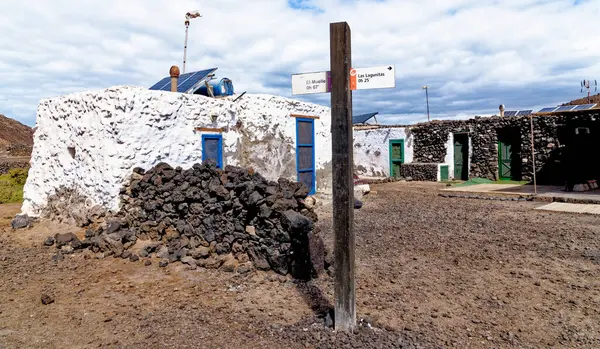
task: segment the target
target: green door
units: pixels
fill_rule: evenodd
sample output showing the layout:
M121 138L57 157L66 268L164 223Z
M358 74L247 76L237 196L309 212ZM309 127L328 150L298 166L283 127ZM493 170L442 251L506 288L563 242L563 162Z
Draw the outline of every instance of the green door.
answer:
M517 181L521 180L522 170L522 166L520 153L521 149L521 138L520 129L516 128L506 128L498 130L498 179L503 180L513 180Z
M390 165L390 177L396 177L400 176L401 172L401 165L404 161L404 139L398 139L396 140L390 140L389 143Z
M454 134L454 179L463 180L468 180L468 134Z
M512 146L511 144L501 140L498 142L499 160L499 175L500 179L505 180L509 180L513 179L511 166L513 157Z
M440 180L443 181L448 181L449 179L449 166L447 165L444 165L440 166Z

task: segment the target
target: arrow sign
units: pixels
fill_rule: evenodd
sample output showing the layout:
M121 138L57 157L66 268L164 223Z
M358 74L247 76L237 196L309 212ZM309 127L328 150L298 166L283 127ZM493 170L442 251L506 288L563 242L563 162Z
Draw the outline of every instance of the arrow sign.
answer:
M350 71L350 89L353 90L387 88L395 88L395 72L394 65L387 65L383 66L362 68L352 68Z
M292 95L324 93L330 92L331 86L330 71L322 71L324 72L305 73L292 75Z

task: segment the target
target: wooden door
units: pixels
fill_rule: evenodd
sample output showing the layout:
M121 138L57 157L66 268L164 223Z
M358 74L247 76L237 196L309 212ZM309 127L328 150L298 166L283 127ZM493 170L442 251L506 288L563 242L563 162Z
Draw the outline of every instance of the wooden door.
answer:
M397 177L401 175L401 166L404 161L404 139L397 139L395 140L390 140L389 143L390 168L390 177Z
M454 179L463 180L468 180L468 134L454 134Z
M512 171L512 163L513 155L512 144L503 140L499 140L498 144L499 152L499 175L500 179L509 180L513 178Z

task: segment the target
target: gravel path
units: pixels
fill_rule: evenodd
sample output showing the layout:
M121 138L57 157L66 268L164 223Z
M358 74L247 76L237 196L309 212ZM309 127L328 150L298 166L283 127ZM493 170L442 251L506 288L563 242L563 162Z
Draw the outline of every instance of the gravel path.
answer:
M161 269L155 259L151 265L112 258L97 259L86 252L67 256L62 261L52 261L54 248L42 247L43 239L51 232L79 231L65 227L46 224L16 233L0 228L0 348L254 348L262 346L278 348L600 348L600 217L534 211L535 203L470 200L439 197L435 185L390 183L371 186L375 193L364 196L364 207L356 212L357 270L357 308L362 324L355 334L336 333L323 324L333 299L331 278L325 277L308 284L299 284L285 278L259 273L238 275L202 269L189 270L177 263ZM331 247L330 206L321 207L319 225ZM13 214L16 207L0 207L0 219Z

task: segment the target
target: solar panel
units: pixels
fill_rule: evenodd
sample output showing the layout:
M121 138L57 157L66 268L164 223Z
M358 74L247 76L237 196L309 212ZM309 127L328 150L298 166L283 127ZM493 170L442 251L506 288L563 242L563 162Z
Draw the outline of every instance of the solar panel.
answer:
M379 113L377 112L373 112L375 113L370 113L357 115L353 116L352 120L353 124L359 124L364 123Z
M573 109L574 111L581 110L586 110L594 108L597 105L595 104L584 104L582 105L578 105Z
M574 105L564 105L566 106L562 106L558 107L555 111L557 112L564 111L569 111L573 110L576 106Z
M504 114L504 116L516 116L518 111L505 111Z
M182 74L179 76L178 81L177 92L184 93L191 93L195 92L206 79L210 74L214 73L218 68L209 69L193 72ZM171 77L166 77L161 80L150 88L150 90L155 90L170 91L171 87L170 86Z
M161 80L151 87L150 86L150 90L161 90L165 85L170 84L170 77L168 77Z
M542 113L548 112L552 112L554 111L559 107L545 107L547 108L542 108L542 109L538 111Z
M530 115L533 111L534 110L532 110L521 110L515 115L520 116Z

